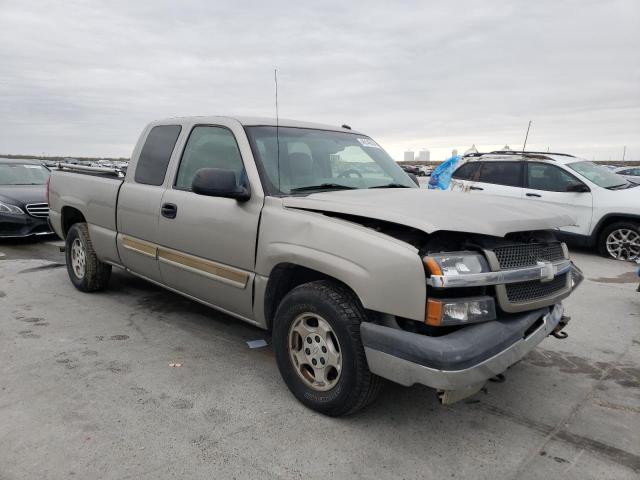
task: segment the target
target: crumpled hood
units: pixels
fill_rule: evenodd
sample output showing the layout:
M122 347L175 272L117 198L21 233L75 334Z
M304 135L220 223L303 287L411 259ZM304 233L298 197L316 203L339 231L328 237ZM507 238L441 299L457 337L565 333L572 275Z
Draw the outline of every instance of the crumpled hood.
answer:
M574 224L575 220L566 212L532 201L486 195L475 195L467 193L433 190L401 188L397 189L368 189L335 191L312 194L304 197L284 197L283 202L284 207L304 209L315 211L340 213L392 222L421 230L427 233L438 231L456 231L482 234L500 237L512 232L553 229Z
M21 207L24 205L32 203L46 203L46 185L14 185L10 186L4 185L0 187L0 201Z

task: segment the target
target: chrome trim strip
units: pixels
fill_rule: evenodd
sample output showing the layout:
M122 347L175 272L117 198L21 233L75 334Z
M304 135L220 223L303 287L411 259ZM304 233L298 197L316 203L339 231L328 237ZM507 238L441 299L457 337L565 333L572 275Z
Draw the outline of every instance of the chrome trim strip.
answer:
M220 282L242 289L246 288L251 275L245 271L241 270L206 259L185 253L132 237L122 235L122 246L129 250L149 257L161 262L205 277Z
M249 277L246 272L236 270L218 263L167 249L160 247L158 253L158 259L159 261L211 279L217 281L242 289L246 287Z
M537 266L518 269L451 276L441 275L433 275L426 279L427 285L436 288L468 287L516 283L535 280L548 281L571 270L571 261L566 260L553 264L549 262L539 262Z
M124 248L135 252L152 258L157 259L157 255L158 249L156 245L150 242L123 235L122 238L122 244Z
M453 371L439 370L423 366L365 346L365 352L370 371L378 375L405 386L410 386L417 383L438 389L447 390L459 390L483 382L496 375L502 373L508 368L523 357L549 335L558 324L564 312L564 307L560 303L555 305L552 311L542 317L544 323L527 337L517 341L509 347L486 360L466 369Z

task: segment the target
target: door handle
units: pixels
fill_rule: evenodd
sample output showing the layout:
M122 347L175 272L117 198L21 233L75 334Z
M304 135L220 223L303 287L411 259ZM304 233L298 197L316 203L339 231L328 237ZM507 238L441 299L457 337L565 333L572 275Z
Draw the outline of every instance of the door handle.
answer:
M164 217L172 219L176 217L177 213L177 205L170 203L166 203L162 205L161 209L161 213Z
M474 186L470 186L469 189L471 190L482 191L485 190L481 187Z
M526 193L526 196L531 197L536 197L541 198L541 195L540 194L532 193Z

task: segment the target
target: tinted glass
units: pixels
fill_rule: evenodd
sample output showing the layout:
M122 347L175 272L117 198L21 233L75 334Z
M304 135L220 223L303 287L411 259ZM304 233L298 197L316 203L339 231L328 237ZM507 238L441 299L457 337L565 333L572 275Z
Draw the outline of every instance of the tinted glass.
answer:
M474 179L480 165L480 162L470 162L463 165L455 171L451 178L462 180L469 180Z
M175 186L182 189L191 190L193 179L198 170L204 168L215 168L235 171L238 182L244 175L244 168L240 152L233 134L227 128L210 126L197 126L191 132L183 153L176 180Z
M139 183L159 186L163 183L169 161L174 147L181 130L181 126L176 125L168 126L157 126L151 129L140 154L135 173L135 181Z
M554 165L538 163L527 163L527 178L528 188L539 190L561 192L566 192L568 187L579 182L577 179L560 168Z
M0 185L40 185L45 184L50 174L49 170L42 166L33 164L4 163L0 163Z
M480 174L479 181L486 183L517 187L522 187L522 166L521 162L483 162Z
M383 149L370 138L359 134L303 128L280 127L277 133L275 127L267 126L256 126L246 128L265 188L271 194L298 194L296 190L301 188L307 190L299 194L308 194L315 186L320 191L337 185L346 188L360 189L382 187L389 185L398 187L417 188L411 179Z

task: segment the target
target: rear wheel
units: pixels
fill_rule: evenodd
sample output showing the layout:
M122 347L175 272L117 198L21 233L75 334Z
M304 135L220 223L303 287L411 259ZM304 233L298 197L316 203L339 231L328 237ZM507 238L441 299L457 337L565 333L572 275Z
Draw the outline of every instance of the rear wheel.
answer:
M365 320L365 312L353 293L339 284L328 281L317 281L298 286L286 295L276 313L273 331L274 346L279 370L287 386L297 399L309 408L330 416L339 416L354 413L372 402L379 392L382 380L369 371L360 337L360 323Z
M90 292L103 289L107 286L111 272L111 265L102 262L98 259L94 250L89 235L87 223L76 223L70 229L67 234L65 241L65 248L66 264L69 277L74 286L78 289L85 292Z
M610 257L621 260L636 260L640 258L640 224L635 222L625 221L614 223L608 226L601 232L598 247L601 254Z

